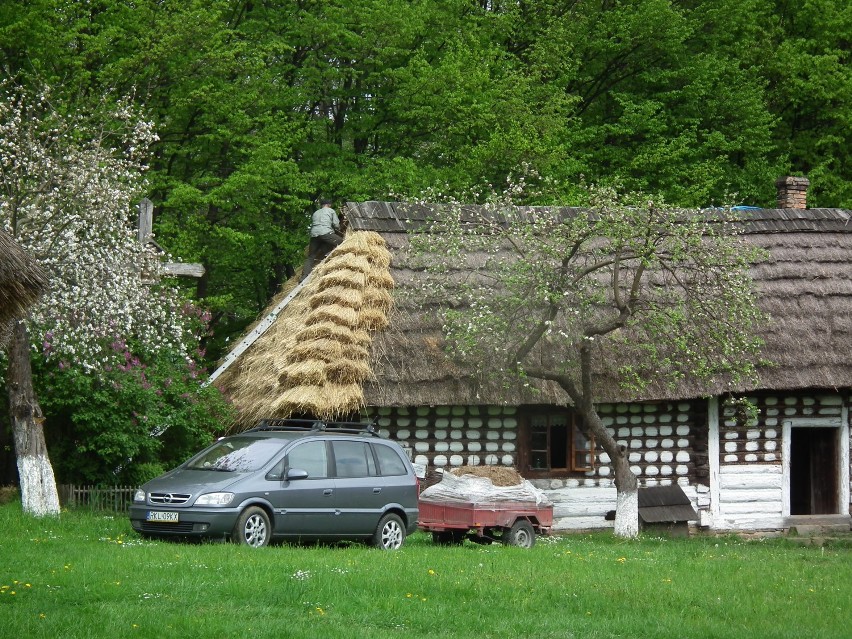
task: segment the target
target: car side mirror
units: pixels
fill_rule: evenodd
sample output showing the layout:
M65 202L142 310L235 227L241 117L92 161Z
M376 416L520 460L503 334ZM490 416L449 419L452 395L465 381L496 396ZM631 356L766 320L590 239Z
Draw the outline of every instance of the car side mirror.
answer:
M306 470L294 468L289 470L288 471L286 476L287 480L298 480L307 479L309 475Z

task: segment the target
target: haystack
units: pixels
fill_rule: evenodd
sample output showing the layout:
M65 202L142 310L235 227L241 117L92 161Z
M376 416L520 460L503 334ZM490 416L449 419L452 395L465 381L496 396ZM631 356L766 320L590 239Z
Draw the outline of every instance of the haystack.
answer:
M455 476L460 477L467 475L472 475L489 479L494 486L514 486L522 483L525 480L515 468L502 466L483 465L481 466L463 466L451 469L451 471Z

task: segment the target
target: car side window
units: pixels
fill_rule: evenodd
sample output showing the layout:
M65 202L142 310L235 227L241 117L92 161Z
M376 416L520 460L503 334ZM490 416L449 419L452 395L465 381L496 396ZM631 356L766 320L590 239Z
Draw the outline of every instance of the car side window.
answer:
M309 479L328 478L328 459L326 445L324 441L313 441L299 444L294 447L287 455L287 469L299 469L307 471Z
M377 475L375 461L367 443L356 441L332 441L332 447L334 454L337 477L368 477Z
M405 475L409 472L405 463L398 452L389 446L377 444L373 446L377 456L381 475L386 476L392 476Z

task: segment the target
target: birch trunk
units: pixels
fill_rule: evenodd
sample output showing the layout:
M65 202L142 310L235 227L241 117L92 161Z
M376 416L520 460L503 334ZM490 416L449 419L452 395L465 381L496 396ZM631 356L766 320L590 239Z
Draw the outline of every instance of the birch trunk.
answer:
M37 516L59 515L60 507L54 473L48 457L42 424L43 416L33 388L29 338L26 325L22 321L15 326L9 351L8 384L10 410L21 493L23 512Z

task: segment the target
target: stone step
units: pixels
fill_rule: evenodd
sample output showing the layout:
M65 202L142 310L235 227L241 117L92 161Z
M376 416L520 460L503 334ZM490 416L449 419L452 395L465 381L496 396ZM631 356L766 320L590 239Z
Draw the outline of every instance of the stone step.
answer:
M848 523L824 523L822 524L799 524L790 527L790 534L802 537L811 536L824 536L826 535L850 533L850 527Z

